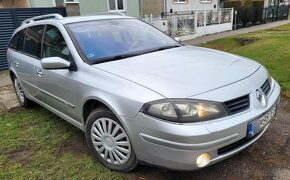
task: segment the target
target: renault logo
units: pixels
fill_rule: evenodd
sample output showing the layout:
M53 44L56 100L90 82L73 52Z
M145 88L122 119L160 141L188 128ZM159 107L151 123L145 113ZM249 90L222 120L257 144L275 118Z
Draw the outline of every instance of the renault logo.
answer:
M257 90L256 91L256 96L258 101L264 106L266 106L266 99L264 95L261 91Z

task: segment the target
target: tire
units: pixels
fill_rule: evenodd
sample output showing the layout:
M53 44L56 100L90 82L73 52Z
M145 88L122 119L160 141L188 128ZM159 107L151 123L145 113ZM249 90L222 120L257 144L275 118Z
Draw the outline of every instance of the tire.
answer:
M131 171L137 167L138 161L135 154L131 143L127 133L120 122L112 112L108 110L104 109L97 109L92 112L87 119L86 134L86 138L89 148L98 161L102 163L106 167L112 170L127 172Z
M26 97L22 88L16 76L13 76L13 84L15 92L19 102L20 106L24 108L27 108L35 106L35 103Z

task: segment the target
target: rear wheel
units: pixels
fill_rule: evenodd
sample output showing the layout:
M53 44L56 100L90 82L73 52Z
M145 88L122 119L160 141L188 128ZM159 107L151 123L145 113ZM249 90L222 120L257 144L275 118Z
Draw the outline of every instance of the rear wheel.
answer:
M13 79L13 83L17 98L18 98L20 105L20 106L25 108L32 107L34 104L34 102L27 98L25 95L20 83L17 78L17 77L14 76Z
M87 120L86 135L87 142L89 147L91 151L100 162L105 166L113 170L127 172L132 170L138 165L138 161L136 157L129 138L127 133L113 113L107 110L94 110L89 116Z

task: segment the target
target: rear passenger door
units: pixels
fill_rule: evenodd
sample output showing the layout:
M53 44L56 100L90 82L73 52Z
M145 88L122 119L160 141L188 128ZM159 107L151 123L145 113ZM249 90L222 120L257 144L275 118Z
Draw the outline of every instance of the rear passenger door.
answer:
M12 59L12 66L16 66L14 68L17 74L20 78L20 82L24 88L27 94L33 97L36 97L38 92L36 82L34 66L40 63L41 42L44 25L35 26L29 27L17 33L13 38L9 46L12 50L17 51L10 56Z

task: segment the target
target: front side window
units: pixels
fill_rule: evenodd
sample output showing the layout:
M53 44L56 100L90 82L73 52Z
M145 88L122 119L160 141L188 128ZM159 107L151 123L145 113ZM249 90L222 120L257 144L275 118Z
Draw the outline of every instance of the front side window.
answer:
M124 1L126 0L107 0L108 6L109 11L125 11L125 3Z
M27 28L26 32L26 36L25 36L23 52L24 52L32 56L40 58L41 50L41 42L43 30L43 26L41 25L37 26L35 26Z
M141 21L134 19L112 19L110 20L103 20L83 22L68 24L67 26L71 35L73 36L85 60L91 63L96 63L113 60L119 59L123 59L129 56L136 56L142 54L165 49L177 47L181 45L174 40L155 28Z
M50 57L58 57L62 58L66 60L69 60L69 50L67 45L61 33L57 27L51 25L47 25L47 27L45 31L43 43L43 58Z

